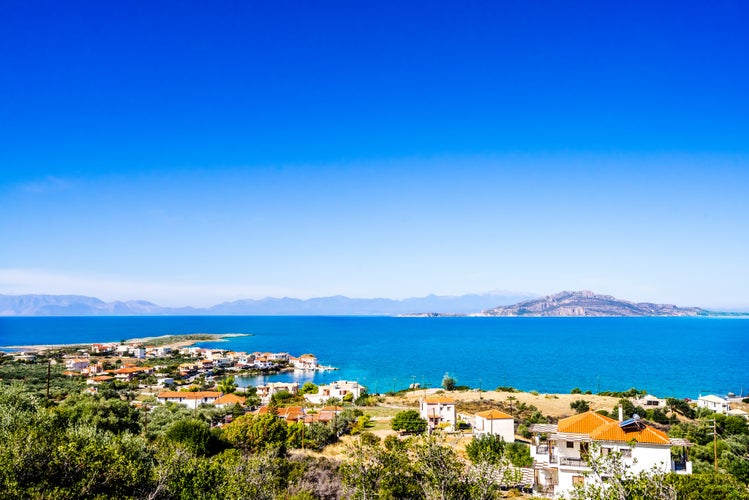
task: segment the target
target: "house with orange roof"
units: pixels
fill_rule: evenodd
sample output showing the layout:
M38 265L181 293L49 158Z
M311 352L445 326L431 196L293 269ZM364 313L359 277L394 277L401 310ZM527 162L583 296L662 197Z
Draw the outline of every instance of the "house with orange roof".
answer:
M292 423L301 421L305 421L305 411L303 407L299 406L294 406L288 407L277 408L277 417L284 419L288 423ZM268 406L262 406L257 413L259 415L265 415L270 413L270 410Z
M439 426L444 425L454 428L457 421L457 417L455 404L455 400L451 398L442 396L428 396L420 400L420 416L427 421L429 431L432 431Z
M233 405L237 405L244 406L246 399L245 397L242 397L235 394L225 394L217 398L214 402L213 400L213 405L219 408L222 408Z
M212 404L221 396L221 392L211 391L199 391L195 392L181 391L165 391L158 394L157 398L158 402L163 404L168 402L172 402L183 405L191 409L195 409L202 404Z
M607 455L617 453L626 467L633 473L654 469L664 472L691 474L691 464L688 460L687 449L692 444L682 439L671 439L663 432L645 423L636 415L631 419L623 420L620 408L620 419L616 420L605 415L590 411L559 420L558 424L533 424L530 429L532 434L531 455L534 459L535 481L545 493L560 496L572 491L575 485L600 480L592 474L588 462L594 454ZM681 459L672 460L672 447L682 447ZM541 440L541 436L546 436L546 441Z
M514 442L515 438L514 418L510 415L495 409L491 409L486 411L480 412L475 415L473 428L474 434L483 435L493 435L500 436L506 442Z
M136 376L146 374L144 375L149 375L153 373L153 367L140 367L129 365L122 368L118 369L114 371L116 380L125 381L132 381Z

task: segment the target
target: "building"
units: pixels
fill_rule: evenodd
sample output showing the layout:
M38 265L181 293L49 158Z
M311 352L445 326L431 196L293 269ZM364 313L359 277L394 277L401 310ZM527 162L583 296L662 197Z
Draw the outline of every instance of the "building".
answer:
M284 419L288 423L293 423L305 420L305 411L303 407L299 406L289 407L277 408L276 413L277 417ZM257 412L258 415L265 415L270 413L269 407L263 406Z
M75 358L66 360L66 366L65 364L67 370L76 371L80 372L81 371L89 366L89 360L86 358Z
M140 375L149 375L153 373L153 367L147 367L125 366L125 367L118 369L113 372L117 380L127 382L131 381L135 378Z
M289 360L294 367L301 370L313 370L317 369L318 365L318 361L316 357L312 354L303 354L297 358L289 358Z
M714 395L701 396L701 394L697 401L697 406L711 410L717 413L726 414L731 410L729 400L726 398Z
M439 426L445 426L454 427L457 421L455 402L452 398L436 396L430 396L420 400L420 417L427 420L428 428L430 432Z
M195 409L202 404L213 404L221 396L221 392L211 391L200 391L196 392L178 391L166 391L160 393L157 397L158 402L163 404L169 402L171 402L183 405L191 409Z
M355 381L340 380L330 384L318 386L318 392L314 394L304 394L306 400L314 404L322 404L332 398L338 399L342 401L349 395L353 400L357 399L366 392L366 388Z
M514 435L515 431L514 424L514 418L510 415L495 409L477 413L474 420L474 433L481 435L495 435L499 436L506 442L514 442Z
M283 391L289 392L290 394L295 395L298 393L299 385L297 382L288 383L278 382L272 382L257 387L257 395L263 404L268 404L274 394Z
M666 404L666 400L662 399L650 394L649 394L637 399L633 399L632 402L635 406L639 406L647 410L648 409L665 408Z
M655 469L664 472L691 474L691 464L688 460L687 449L692 444L683 439L671 439L663 432L645 424L637 417L624 421L618 420L590 411L560 420L557 425L545 424L534 424L530 429L533 435L531 445L531 455L534 459L535 483L544 493L559 496L570 492L575 485L597 480L588 464L588 459L591 453L609 454L613 452L619 453L625 466L634 473ZM672 447L681 447L680 459L673 461L671 451ZM541 436L546 436L545 442Z
M242 397L235 394L225 394L217 398L213 403L215 407L222 408L229 406L236 405L244 406L246 399L245 397Z

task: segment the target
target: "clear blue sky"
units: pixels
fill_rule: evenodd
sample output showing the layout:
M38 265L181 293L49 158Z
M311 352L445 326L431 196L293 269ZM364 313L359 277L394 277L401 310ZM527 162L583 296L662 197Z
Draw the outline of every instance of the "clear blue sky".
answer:
M588 289L629 299L726 308L749 308L749 7L745 2L482 2L46 2L18 0L0 4L0 54L0 293L81 293L109 300L143 298L165 305L201 305L247 297L344 295L398 297L511 290L545 294L567 289Z

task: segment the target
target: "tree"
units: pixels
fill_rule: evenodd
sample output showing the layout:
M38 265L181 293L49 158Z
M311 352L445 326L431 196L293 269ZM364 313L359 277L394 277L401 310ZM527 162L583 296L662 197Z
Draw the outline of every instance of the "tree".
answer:
M590 410L590 406L588 402L582 399L578 399L570 404L570 408L574 410L578 414L584 413Z
M192 453L199 456L203 456L215 453L219 447L219 439L212 433L208 424L202 421L194 419L186 419L174 422L166 431L165 436L169 441L184 447Z
M668 475L665 480L669 484L675 488L678 500L702 500L711 499L734 500L749 500L749 490L746 485L739 483L731 474L717 473L711 471L706 473L700 473L688 475L674 474Z
M465 446L465 451L472 463L477 464L483 462L487 462L491 464L497 464L501 460L505 453L505 443L501 436L488 434L477 437L473 437L475 438Z
M317 394L318 392L318 386L312 382L310 381L304 383L298 392L299 395L312 394Z
M442 381L442 386L445 390L450 391L451 391L455 390L456 386L456 380L447 373L444 374Z
M237 387L234 376L230 375L221 380L217 387L220 392L224 394L228 394L232 393L236 391Z
M57 409L57 413L68 425L81 424L90 424L99 429L116 433L129 432L136 435L142 430L139 422L140 416L138 410L115 394L110 398L81 394L68 397Z
M279 454L283 454L285 450L288 429L286 423L272 414L258 415L247 414L238 418L224 428L224 438L233 445L250 452L256 452L268 449L276 450Z
M379 489L379 482L385 471L383 456L383 450L379 447L379 443L364 439L360 436L347 447L346 454L348 460L342 464L340 470L343 482L351 492L351 498L365 500L377 498Z
M393 418L391 424L392 429L396 431L403 431L418 434L423 433L427 427L427 423L425 419L422 419L418 411L414 410L407 410L397 413Z
M531 467L533 464L533 459L530 454L530 448L529 446L519 442L515 442L506 444L505 455L515 467Z
M425 497L443 500L465 496L468 485L463 481L464 475L464 466L452 448L445 446L434 436L426 436L414 446L415 466L418 473L418 480Z

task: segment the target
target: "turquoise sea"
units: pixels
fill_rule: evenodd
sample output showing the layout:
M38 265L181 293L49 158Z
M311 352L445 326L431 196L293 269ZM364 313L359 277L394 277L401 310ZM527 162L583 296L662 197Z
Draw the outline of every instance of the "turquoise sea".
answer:
M128 338L190 333L250 333L254 335L198 345L245 351L284 351L297 355L308 352L315 353L323 364L337 366L339 371L268 377L274 380L311 379L318 383L342 378L356 380L378 393L403 388L414 382L431 387L438 386L445 372L456 378L459 385L491 389L501 385L543 392L566 392L575 387L590 391L625 390L633 386L663 396L696 397L701 393L749 393L749 320L740 318L459 318L203 316L199 317L72 317L0 318L0 345L58 344L80 342L115 341Z

